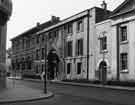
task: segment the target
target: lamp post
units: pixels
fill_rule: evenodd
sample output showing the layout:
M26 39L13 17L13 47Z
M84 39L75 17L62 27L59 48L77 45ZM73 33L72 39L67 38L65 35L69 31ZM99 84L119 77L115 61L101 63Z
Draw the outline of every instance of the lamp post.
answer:
M45 61L44 59L45 65L45 66L44 73L45 71L44 78L44 92L46 95L47 91L47 37L45 35L45 59L44 57Z

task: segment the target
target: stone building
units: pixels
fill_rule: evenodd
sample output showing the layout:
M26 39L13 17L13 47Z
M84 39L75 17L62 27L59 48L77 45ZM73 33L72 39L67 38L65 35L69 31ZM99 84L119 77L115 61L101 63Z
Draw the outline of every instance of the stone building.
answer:
M103 81L110 80L130 81L134 81L135 79L135 67L134 63L135 59L135 36L134 38L135 32L135 0L125 0L121 5L116 8L110 16L109 19L106 20L96 24L96 33L97 39L95 43L99 43L97 44L96 45L96 64L95 62L96 68L96 73L95 75L97 80L105 80Z
M47 43L47 56L51 50L55 50L57 55L58 55L60 61L58 65L57 64L58 75L57 79L94 79L95 77L93 72L94 63L93 63L95 54L94 51L94 44L95 28L95 24L106 19L107 15L111 12L105 9L107 8L103 8L95 7L94 8L88 9L72 16L61 21L56 24L47 26L39 29L41 30L37 30L38 27L31 29L12 39L13 55L12 61L13 67L17 71L21 72L22 75L36 75L41 74L44 70L44 62L45 46ZM104 2L103 6L106 7L106 5ZM50 70L49 72L48 70L48 76L49 74Z
M11 0L0 0L0 63L7 63L5 62L6 60L6 43L7 29L7 22L9 19L11 15L12 11L12 4Z
M102 5L103 8L93 7L95 8L88 9L72 16L59 22L55 24L44 27L39 30L35 29L29 30L22 34L12 39L13 51L13 64L16 70L20 70L23 74L27 74L31 75L32 74L36 75L41 73L44 69L44 57L45 53L49 54L50 51L54 50L58 56L60 61L57 66L58 72L58 79L62 80L63 79L84 79L106 81L111 80L115 80L128 81L135 80L135 67L134 63L135 59L135 46L134 48L135 40L135 29L134 31L135 25L135 0L126 0L112 12L107 10L107 6L104 1ZM31 39L34 38L34 43L28 39ZM23 42L25 44L17 44ZM48 48L45 50L45 46ZM31 71L30 68L34 68ZM25 49L21 48L25 47Z
M96 28L95 41L95 67L94 66L95 70L95 79L98 80L102 81L111 80L113 79L111 71L112 73L112 67L111 69L113 61L112 54L113 53L112 50L113 50L112 43L113 43L112 41L111 26L111 20L109 19L107 20L106 20L96 24Z
M37 32L46 28L59 22L59 17L52 16L51 20L48 21L42 24L38 23L37 24L36 26L17 36L12 39L11 38L12 44L12 48L13 52L12 57L12 68L16 74L16 75L25 76L31 76L35 75L39 76L42 72L44 68L44 51L45 53L44 45L45 39L43 35L36 35Z
M117 70L113 73L118 77L115 77L119 80L125 81L126 80L130 81L135 80L135 63L134 65L135 59L135 0L125 0L120 6L113 11L113 13L110 18L112 21L111 30L112 28L113 46L113 52L112 58L113 56L113 61L115 61L112 66L112 71Z
M90 9L89 9L74 15L68 18L63 20L57 24L52 26L37 33L37 35L45 35L47 38L48 45L47 54L51 49L55 49L60 60L60 62L58 66L58 79L94 79L93 70L93 64L90 63L94 60L91 56L91 51L95 51L94 50L93 38L95 34L95 24L101 21L105 20L107 15L110 14L110 11L109 11L104 8L100 8L96 7Z

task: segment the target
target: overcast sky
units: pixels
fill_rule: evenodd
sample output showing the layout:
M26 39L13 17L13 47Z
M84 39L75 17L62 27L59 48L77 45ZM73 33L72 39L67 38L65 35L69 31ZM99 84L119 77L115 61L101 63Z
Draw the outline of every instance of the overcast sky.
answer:
M18 35L32 27L36 25L37 22L44 23L42 22L48 21L51 17L53 15L60 17L62 19L66 18L84 10L90 8L94 6L98 6L99 7L103 0L12 0L13 2L13 12L12 17L11 17L9 22L8 23L7 40L7 48L11 47L11 44L10 39ZM106 1L108 5L108 9L111 10L115 9L115 8L120 4L125 0L106 0Z

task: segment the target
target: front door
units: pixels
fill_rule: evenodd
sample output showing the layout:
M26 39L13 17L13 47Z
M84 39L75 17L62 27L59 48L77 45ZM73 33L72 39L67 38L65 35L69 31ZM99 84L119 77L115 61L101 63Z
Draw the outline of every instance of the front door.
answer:
M49 77L48 75L49 79L54 79L58 77L58 68L59 58L56 52L56 50L51 50L48 55L47 57L48 61L48 71Z
M102 80L103 84L106 80L107 78L107 65L105 61L103 61L100 63L99 70L99 78L101 82Z

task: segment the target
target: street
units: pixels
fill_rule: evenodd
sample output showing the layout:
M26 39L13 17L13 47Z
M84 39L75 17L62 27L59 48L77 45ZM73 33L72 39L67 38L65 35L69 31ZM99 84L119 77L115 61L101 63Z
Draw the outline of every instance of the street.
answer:
M48 83L48 90L53 92L56 95L52 98L43 100L34 101L30 102L17 103L7 104L1 104L4 105L135 105L135 99L134 101L135 96L135 92L124 91L108 89L103 88L87 87L74 86L68 85L64 85ZM43 91L43 83L41 82L33 81L21 80L17 80L15 83L16 85L23 84L26 86L37 89L42 89Z

